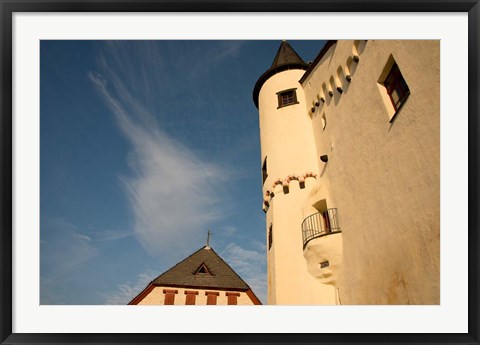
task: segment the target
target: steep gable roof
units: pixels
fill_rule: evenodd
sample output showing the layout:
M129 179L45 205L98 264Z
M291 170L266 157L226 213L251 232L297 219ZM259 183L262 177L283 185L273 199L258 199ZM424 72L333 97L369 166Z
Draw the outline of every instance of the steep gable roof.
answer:
M159 286L181 286L195 288L226 289L238 290L243 291L250 290L250 288L233 270L210 246L205 246L200 249L152 281L152 284Z

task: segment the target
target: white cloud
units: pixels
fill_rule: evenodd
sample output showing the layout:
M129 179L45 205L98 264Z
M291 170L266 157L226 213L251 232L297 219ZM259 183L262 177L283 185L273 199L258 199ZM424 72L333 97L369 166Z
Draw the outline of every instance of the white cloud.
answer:
M93 240L91 238L91 237L85 235L79 234L77 234L77 237L82 240L89 241Z
M146 271L138 275L136 282L130 282L119 284L116 289L110 293L104 295L105 300L104 304L111 305L125 305L127 304L142 291L147 287L148 283L152 281L156 276L154 271L147 269Z
M237 228L235 226L231 225L226 225L228 226L221 227L220 230L222 231L222 235L227 236L231 236L237 232Z
M94 241L100 242L104 241L108 241L121 239L134 235L134 233L132 232L121 231L109 230L103 230L105 231L96 232L95 235Z
M267 301L267 288L266 284L267 278L265 258L265 252L246 249L235 243L233 243L228 245L221 253L221 255L240 277L246 281L253 291L260 299L264 305Z
M193 151L167 134L161 129L152 113L128 91L127 83L101 59L104 75L90 72L89 77L111 110L120 129L131 145L132 149L128 157L128 162L134 176L123 177L122 181L135 217L134 234L147 251L152 255L168 252L175 252L194 243L198 243L198 236L208 228L211 223L223 214L219 209L221 203L220 187L227 175L226 170L212 163L201 160ZM135 84L135 81L129 80L128 85ZM123 66L123 70L128 70L130 66Z

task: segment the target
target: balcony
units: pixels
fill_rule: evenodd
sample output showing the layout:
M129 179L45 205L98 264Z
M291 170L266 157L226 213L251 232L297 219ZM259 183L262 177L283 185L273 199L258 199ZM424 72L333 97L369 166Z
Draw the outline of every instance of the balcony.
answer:
M324 211L313 214L304 219L302 223L303 250L309 241L313 239L335 233L341 232L340 225L339 227L337 212L337 208L332 208Z

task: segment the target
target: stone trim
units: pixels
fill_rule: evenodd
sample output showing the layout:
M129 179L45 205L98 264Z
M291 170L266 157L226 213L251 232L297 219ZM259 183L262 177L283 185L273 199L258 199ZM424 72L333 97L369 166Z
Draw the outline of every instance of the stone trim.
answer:
M315 179L317 178L317 174L311 172L307 172L301 175L292 174L283 179L279 178L275 180L271 188L273 191L266 190L263 200L263 209L265 213L268 209L271 201L275 195L274 191L277 185L281 185L283 188L285 193L289 193L288 192L290 186L290 182L295 180L299 181L301 189L307 178L311 177Z

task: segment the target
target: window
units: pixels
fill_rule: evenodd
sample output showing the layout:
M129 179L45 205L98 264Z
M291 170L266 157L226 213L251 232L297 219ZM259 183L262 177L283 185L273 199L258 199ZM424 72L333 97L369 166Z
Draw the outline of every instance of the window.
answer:
M185 293L186 296L185 305L195 305L196 295L198 295L199 292L197 291L192 291L186 290Z
M266 180L268 176L267 171L267 158L266 156L264 162L263 160L262 171L262 182L263 180L262 184L265 184L265 180Z
M410 94L410 90L392 54L390 54L382 71L377 82L377 84L382 101L389 117L389 122L392 124L402 106L405 104Z
M278 108L284 107L290 105L296 104L298 103L296 93L296 89L288 89L290 90L285 90L277 93L278 99Z
M202 263L198 269L196 270L194 274L196 275L199 274L208 275L212 275L208 268L205 264L206 263Z
M164 289L163 292L165 295L164 305L172 305L174 304L175 296L178 292L178 290L176 290Z
M240 295L240 293L236 292L226 292L226 295L228 299L227 304L230 305L237 305L237 297L241 296Z
M395 111L399 110L408 96L410 92L408 86L405 81L396 63L394 63L383 84L385 87L395 110Z
M270 250L272 246L273 242L273 225L271 224L269 228L268 237L268 249Z
M207 297L207 305L216 305L217 303L217 296L219 296L219 292L215 292L207 291L205 293Z
M267 158L265 158L262 168L262 182L263 180L262 184L264 184L268 176L267 171Z

